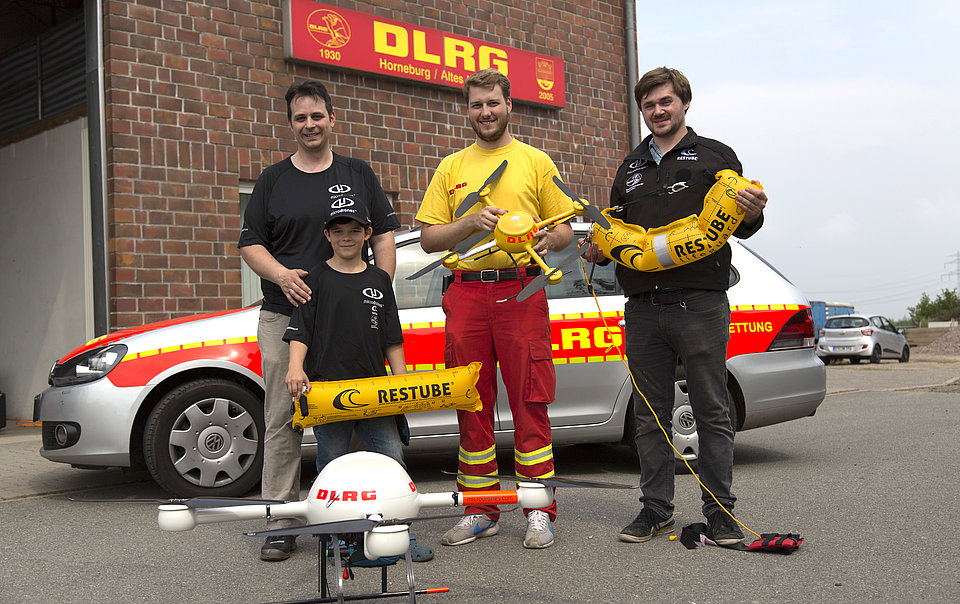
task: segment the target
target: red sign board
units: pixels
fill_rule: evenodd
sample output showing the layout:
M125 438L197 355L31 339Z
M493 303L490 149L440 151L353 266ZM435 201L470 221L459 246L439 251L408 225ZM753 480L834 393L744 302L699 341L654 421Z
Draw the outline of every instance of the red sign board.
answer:
M561 59L489 43L432 29L410 25L308 0L284 0L284 51L286 59L331 65L344 69L361 71L437 85L461 88L467 76L488 66L498 69L510 78L512 99L554 107L563 107L565 100L564 64Z

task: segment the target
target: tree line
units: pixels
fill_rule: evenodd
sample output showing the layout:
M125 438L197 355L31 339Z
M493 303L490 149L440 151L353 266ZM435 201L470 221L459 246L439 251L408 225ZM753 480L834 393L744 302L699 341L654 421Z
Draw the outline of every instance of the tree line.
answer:
M916 306L906 308L914 325L924 327L931 321L949 321L955 319L960 319L960 298L957 291L945 289L932 300L925 291Z

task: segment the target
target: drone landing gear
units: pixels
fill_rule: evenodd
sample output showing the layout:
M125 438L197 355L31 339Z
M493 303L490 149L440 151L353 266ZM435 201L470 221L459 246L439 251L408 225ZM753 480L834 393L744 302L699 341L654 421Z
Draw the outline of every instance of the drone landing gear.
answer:
M392 561L380 566L381 582L380 593L350 595L344 594L344 579L353 578L353 569L358 567L350 563L346 550L341 548L341 539L336 533L329 535L318 535L317 565L318 571L318 591L321 597L289 601L282 604L327 603L377 599L408 596L411 603L416 603L416 595L446 593L450 588L437 588L416 590L413 569L412 555L408 552L406 558L408 591L388 592L387 567L396 564ZM334 565L337 578L336 595L330 595L327 585L327 565L324 560L328 547L328 543L332 544Z

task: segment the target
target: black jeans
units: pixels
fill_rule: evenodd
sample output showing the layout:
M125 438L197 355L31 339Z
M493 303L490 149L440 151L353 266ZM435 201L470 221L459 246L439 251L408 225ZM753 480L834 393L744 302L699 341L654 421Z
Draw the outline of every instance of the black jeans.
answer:
M640 390L649 402L667 433L671 433L676 369L678 356L683 360L690 403L697 425L699 440L698 468L701 480L727 509L732 509L736 498L731 492L734 434L729 411L732 402L726 387L726 349L729 336L730 312L726 292L709 290L685 290L681 300L674 304L656 305L638 296L629 298L625 307L625 349L630 369ZM637 427L636 440L640 456L642 501L660 516L669 516L673 511L675 461L673 451L642 397L634 392L634 403ZM709 493L702 491L702 512L707 515L719 509Z

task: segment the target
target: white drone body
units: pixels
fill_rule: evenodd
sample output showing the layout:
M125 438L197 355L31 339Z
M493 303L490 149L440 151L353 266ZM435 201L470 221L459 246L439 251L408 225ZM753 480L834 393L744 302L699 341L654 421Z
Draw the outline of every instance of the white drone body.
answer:
M553 490L540 483L520 482L515 490L472 492L421 493L402 466L392 458L381 454L363 451L348 454L331 461L315 480L306 499L294 502L268 504L232 505L221 507L192 507L182 504L163 504L159 506L158 522L161 529L169 531L191 530L198 524L244 520L290 518L300 520L305 525L299 533L326 534L364 532L364 555L369 559L403 555L409 548L409 524L424 507L454 507L483 504L518 504L526 508L541 508L549 506L553 500ZM349 526L349 521L359 521L359 528Z

